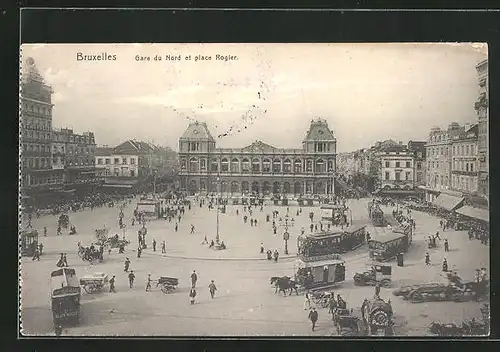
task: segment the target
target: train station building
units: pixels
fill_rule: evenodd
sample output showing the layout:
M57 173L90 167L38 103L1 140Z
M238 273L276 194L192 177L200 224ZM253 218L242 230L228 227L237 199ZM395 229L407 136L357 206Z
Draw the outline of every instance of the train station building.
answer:
M332 185L336 169L336 138L325 119L317 119L312 121L300 148L281 149L258 140L243 148L216 148L216 142L205 122L191 122L179 140L180 178L181 189L192 194L198 193L203 194L220 192L222 196L238 196L250 194L258 194L262 196L273 195L296 197L303 195L327 195L336 190Z

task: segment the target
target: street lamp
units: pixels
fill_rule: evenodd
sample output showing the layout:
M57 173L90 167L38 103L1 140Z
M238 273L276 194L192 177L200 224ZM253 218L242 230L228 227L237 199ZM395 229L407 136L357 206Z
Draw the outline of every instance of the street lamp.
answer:
M288 231L289 227L293 227L294 225L294 219L290 217L288 213L284 216L285 217L279 219L279 225L285 227L285 231L283 237L285 244L285 250L284 248L285 255L288 255L288 248L287 243L290 237L290 235Z
M331 198L332 202L334 200L335 186L335 173L333 169L334 168L330 168L329 171L331 175Z
M220 194L217 195L216 203L217 207L216 216L217 221L216 234L216 242L218 245L220 240L219 235L219 206L220 208L219 200ZM217 186L221 185L220 184L220 178L221 177L217 176Z

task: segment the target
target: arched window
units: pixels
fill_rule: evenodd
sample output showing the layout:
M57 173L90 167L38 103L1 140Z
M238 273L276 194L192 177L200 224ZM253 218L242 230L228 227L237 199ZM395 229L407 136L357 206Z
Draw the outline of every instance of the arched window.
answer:
M239 172L239 160L237 158L233 158L231 161L231 166L230 164L231 172ZM236 190L235 192L237 192Z
M260 172L260 160L256 158L255 157L252 161L252 172Z
M227 158L223 158L221 161L221 171L224 172L228 172L229 170L229 163Z
M297 158L294 162L294 172L297 173L301 173L302 171L302 160L298 159Z
M250 164L249 159L245 158L242 161L242 171L243 173L247 173L250 172Z
M291 161L290 159L286 159L283 164L283 169L284 173L291 173L292 170ZM290 193L288 192L284 191L286 192L284 193Z
M247 181L243 181L241 185L241 191L244 192L248 192L249 190L249 183Z
M238 182L234 181L231 184L231 193L236 193L240 190L238 190L239 187Z
M328 162L328 166L326 171L329 172L334 172L335 170L334 165L334 161L333 159L329 159Z
M191 158L189 164L189 171L192 172L198 172L199 170L198 159L196 158Z
M218 163L217 159L212 159L211 164L211 171L214 172L218 172Z
M271 163L270 159L266 158L263 161L263 168L262 168L264 173L268 173L271 172Z
M273 162L273 172L276 173L280 173L281 171L281 160L279 159L274 159Z

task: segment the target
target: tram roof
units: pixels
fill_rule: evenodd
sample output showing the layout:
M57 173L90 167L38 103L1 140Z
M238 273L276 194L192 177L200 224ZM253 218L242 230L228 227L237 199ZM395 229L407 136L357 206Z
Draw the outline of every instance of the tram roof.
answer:
M373 236L370 240L371 241L382 243L387 243L397 239L407 237L403 234L398 233L394 233L390 232L392 233L377 234Z
M341 259L330 259L315 261L304 261L299 258L297 261L298 266L307 267L322 267L326 265L332 265L345 264L345 261Z
M334 210L338 209L342 209L342 210L346 208L346 207L342 205L330 204L326 204L321 206L321 209L330 209Z
M365 225L354 225L347 228L342 229L341 227L337 227L337 226L331 228L330 230L322 231L314 233L307 234L303 235L307 238L312 239L319 239L337 236L338 235L347 234L351 234L367 226Z

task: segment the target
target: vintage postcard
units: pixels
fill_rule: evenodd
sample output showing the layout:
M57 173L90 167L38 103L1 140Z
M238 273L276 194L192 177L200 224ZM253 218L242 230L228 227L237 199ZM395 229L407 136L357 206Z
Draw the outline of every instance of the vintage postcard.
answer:
M20 95L19 329L22 336L447 336L487 336L489 332L489 240L488 55L486 43L382 44L37 44L21 46Z

